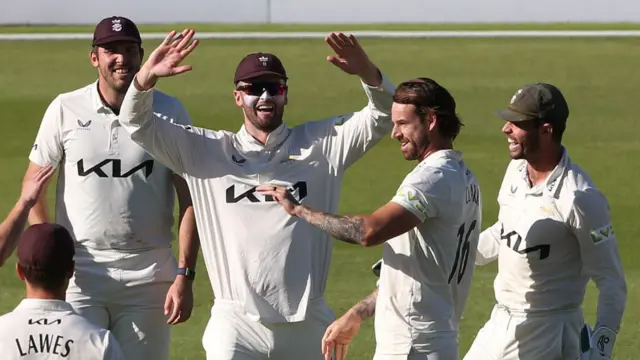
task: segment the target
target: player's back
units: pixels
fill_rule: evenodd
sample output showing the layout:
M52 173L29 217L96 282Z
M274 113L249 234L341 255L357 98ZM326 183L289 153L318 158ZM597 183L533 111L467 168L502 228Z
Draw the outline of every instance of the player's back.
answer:
M424 339L434 336L444 336L457 337L458 326L466 301L474 268L474 261L481 225L481 209L480 188L474 175L466 166L459 152L451 150L435 152L422 162L407 176L393 200L416 214L423 221L410 231L387 242L384 248L380 285L376 310L376 330L393 327L395 340L377 338L379 348L386 347L388 351L406 351L409 345L419 350L419 345L427 343Z
M97 327L75 312L69 304L60 300L25 299L11 312L0 317L0 352L3 360L51 360L58 359L81 360L124 360L119 345L109 331Z

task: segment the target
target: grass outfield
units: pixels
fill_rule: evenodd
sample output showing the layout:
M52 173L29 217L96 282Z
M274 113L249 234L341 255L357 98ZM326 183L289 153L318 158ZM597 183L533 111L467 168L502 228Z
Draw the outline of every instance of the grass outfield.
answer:
M640 73L636 70L640 55L637 39L428 39L396 40L362 39L372 58L395 82L418 76L430 76L443 83L457 98L460 113L466 125L456 143L479 178L484 198L484 228L494 221L497 215L496 196L508 158L506 141L500 132L502 122L491 115L493 110L506 104L521 84L534 81L554 82L564 91L571 106L571 116L565 138L571 157L589 172L596 183L608 195L629 286L628 306L615 350L615 359L635 359L640 340L640 310L634 306L640 300L638 250L633 244L640 236L640 223L635 218L640 190L631 183L640 176L637 164L640 151L637 101ZM292 40L244 41L204 40L191 58L194 72L159 82L161 89L179 97L190 111L196 125L220 129L238 130L242 116L232 101L232 74L239 59L249 51L273 51L283 59L290 75L290 99L285 118L292 125L318 118L358 110L365 100L357 79L343 74L324 60L329 51L321 40ZM0 145L0 160L3 170L0 180L0 214L7 213L19 194L19 183L27 164L27 157L44 110L56 94L80 87L94 80L96 76L88 61L89 43L79 41L0 42L0 106L3 112L0 128L4 140ZM348 171L342 193L341 212L368 212L389 200L405 175L415 164L402 160L397 142L386 139ZM326 298L338 316L373 289L375 281L369 267L381 254L381 247L366 249L338 243L335 248ZM202 259L196 284L196 306L190 322L174 327L170 359L203 359L201 338L213 299ZM490 265L477 270L461 329L461 355L466 352L475 334L488 317L494 301L492 286L496 266ZM0 314L11 310L23 296L23 286L13 273L13 257L0 271ZM351 360L371 359L374 348L372 325L370 321L361 331L350 352ZM596 306L596 293L591 285L585 305L586 318L593 323ZM148 52L157 42L146 42ZM53 185L48 197L53 200Z
M252 23L242 24L190 24L179 23L175 24L139 24L140 32L162 32L192 27L201 32L226 32L297 31L343 31L366 30L398 30L402 31L457 30L640 30L640 23L553 23L543 24L537 23L533 24L521 23L485 24L395 24L275 24L256 24ZM49 25L0 25L0 33L62 33L93 32L95 25L67 25L63 26Z

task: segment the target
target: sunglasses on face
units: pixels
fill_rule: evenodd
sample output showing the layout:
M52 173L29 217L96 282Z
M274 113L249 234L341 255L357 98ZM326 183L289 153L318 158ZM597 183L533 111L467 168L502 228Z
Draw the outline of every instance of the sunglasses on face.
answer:
M288 88L288 86L284 84L279 83L267 82L258 82L239 86L238 85L237 90L242 91L249 95L256 96L261 96L265 91L269 93L270 96L284 95Z

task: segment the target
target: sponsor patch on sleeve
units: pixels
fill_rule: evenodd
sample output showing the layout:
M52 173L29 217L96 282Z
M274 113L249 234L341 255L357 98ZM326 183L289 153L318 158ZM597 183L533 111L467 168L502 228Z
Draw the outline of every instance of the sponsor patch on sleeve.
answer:
M608 224L604 226L597 229L593 230L590 231L590 235L594 244L598 244L604 242L608 240L614 239L615 235L613 228L611 224Z
M427 215L426 205L419 195L417 194L416 190L408 187L404 187L396 193L396 197L402 201L409 205L421 213L426 217Z

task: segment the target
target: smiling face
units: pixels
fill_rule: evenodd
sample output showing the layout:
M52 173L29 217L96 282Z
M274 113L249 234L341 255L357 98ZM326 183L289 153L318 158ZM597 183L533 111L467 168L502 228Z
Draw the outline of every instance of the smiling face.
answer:
M393 102L391 114L393 123L392 138L400 142L400 149L403 155L406 160L419 160L425 154L430 143L430 132L435 126L432 114L427 115L427 119L422 119L418 114L416 106L412 104L403 104Z
M540 123L535 120L513 122L507 121L503 127L502 130L507 138L509 144L508 148L511 159L523 159L530 161L535 159L542 146L545 134L549 134L547 141L548 143L550 139L551 129L551 124Z
M99 77L100 82L105 84L116 93L125 94L134 76L140 68L143 56L143 50L137 43L128 41L119 41L95 47L90 53L90 59L93 66L98 69Z
M268 75L259 77L245 81L238 82L234 95L236 105L243 109L245 120L252 124L256 129L267 132L273 131L282 124L283 120L284 108L287 103L287 93L288 89L283 78L276 76Z

